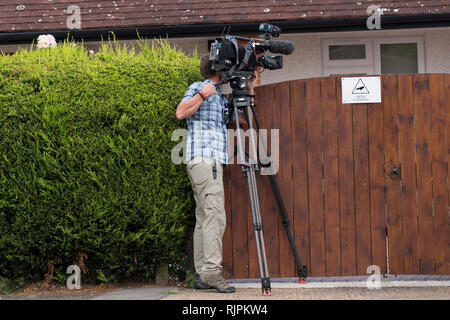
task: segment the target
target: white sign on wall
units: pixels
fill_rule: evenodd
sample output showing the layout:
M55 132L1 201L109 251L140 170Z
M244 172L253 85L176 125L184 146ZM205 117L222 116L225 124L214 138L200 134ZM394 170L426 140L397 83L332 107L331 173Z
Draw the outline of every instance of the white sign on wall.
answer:
M381 103L381 91L380 76L377 77L345 77L341 78L342 94L342 104L365 103Z

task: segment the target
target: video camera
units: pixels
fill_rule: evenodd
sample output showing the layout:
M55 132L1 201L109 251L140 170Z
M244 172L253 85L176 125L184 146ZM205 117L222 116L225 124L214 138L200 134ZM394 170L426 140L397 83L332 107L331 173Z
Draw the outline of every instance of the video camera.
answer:
M224 72L225 79L229 79L238 76L253 76L256 69L260 66L265 69L272 70L281 69L283 66L283 56L267 56L263 54L267 51L288 55L294 51L295 47L293 43L289 41L275 40L270 40L270 35L277 38L281 32L281 28L265 23L259 25L259 30L265 33L265 39L251 38L246 38L237 36L227 35L216 38L215 42L211 44L209 59L212 63L212 69ZM246 41L247 45L242 47L237 40Z

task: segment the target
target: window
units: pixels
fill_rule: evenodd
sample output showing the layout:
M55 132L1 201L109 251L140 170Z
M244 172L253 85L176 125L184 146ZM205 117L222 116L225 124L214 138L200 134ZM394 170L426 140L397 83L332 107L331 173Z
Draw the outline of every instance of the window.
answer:
M365 45L363 44L358 44L354 45L330 45L328 46L329 52L329 60L331 61L335 60L358 59L365 59L366 57Z
M382 38L374 39L375 61L375 68L374 72L378 74L417 73L425 73L424 62L424 54L423 39L419 37L405 37L403 38Z
M323 40L322 45L322 58L324 75L357 74L370 74L373 70L372 46L372 42L366 39L348 39L336 40Z
M322 40L322 56L323 76L338 75L362 75L385 74L412 73L424 73L424 57L423 40L420 36L396 38L351 39L326 39Z
M402 44L380 44L381 68L381 74L394 73L418 73L417 58L417 43L404 43Z

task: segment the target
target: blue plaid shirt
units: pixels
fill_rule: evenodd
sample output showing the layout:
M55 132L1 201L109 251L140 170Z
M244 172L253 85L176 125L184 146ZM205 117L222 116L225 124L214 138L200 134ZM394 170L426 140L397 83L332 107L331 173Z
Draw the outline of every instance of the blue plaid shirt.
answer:
M228 100L222 93L220 89L216 87L216 94L208 97L200 106L194 114L186 118L188 133L185 158L187 162L196 156L200 156L214 159L220 163L227 164L228 160L227 154L226 143L227 133L225 111ZM208 83L215 83L208 79L202 82L195 82L189 86L182 100L183 101L191 98L198 92Z

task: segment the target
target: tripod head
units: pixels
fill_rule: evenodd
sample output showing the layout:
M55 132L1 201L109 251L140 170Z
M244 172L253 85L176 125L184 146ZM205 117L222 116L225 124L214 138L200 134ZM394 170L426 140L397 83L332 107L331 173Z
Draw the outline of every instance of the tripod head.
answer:
M251 105L251 98L255 96L248 93L248 78L256 76L254 71L236 71L231 75L220 81L215 84L216 87L220 85L225 83L229 83L232 90L232 96L233 106L239 108L243 108Z
M254 71L237 71L232 74L233 75L227 76L224 79L220 81L215 84L216 87L223 84L228 83L230 83L230 87L234 90L244 90L248 89L248 83L247 78L250 77L254 77L255 75ZM239 92L235 92L239 94L241 93ZM244 95L246 94L245 92Z

